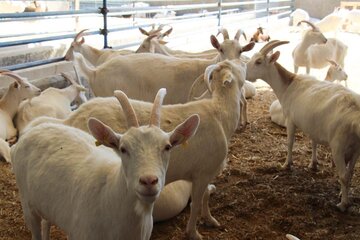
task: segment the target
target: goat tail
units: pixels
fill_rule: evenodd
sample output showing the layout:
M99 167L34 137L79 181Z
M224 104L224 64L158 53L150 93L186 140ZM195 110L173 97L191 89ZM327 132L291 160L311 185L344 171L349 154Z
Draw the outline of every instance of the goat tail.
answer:
M6 160L4 161L11 163L10 148L9 144L5 140L0 138L0 156L4 159Z

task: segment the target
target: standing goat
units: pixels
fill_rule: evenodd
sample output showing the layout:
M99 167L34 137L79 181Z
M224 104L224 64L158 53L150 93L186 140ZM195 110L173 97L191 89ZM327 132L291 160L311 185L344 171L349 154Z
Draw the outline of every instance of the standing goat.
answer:
M63 119L67 117L71 112L71 103L77 98L81 98L82 103L86 101L86 97L82 93L87 90L75 82L72 78L65 74L62 74L65 78L71 82L71 85L63 89L54 88L50 87L45 90L38 96L23 102L19 105L16 115L14 119L15 124L20 136L29 122L36 118L40 116L48 116Z
M331 64L327 72L325 79L325 81L328 81L333 82L337 80L340 81L344 80L345 82L346 87L347 85L347 81L346 83L347 78L347 74L343 70L337 63L331 60L328 60ZM269 109L269 112L271 117L271 121L283 127L286 127L286 120L284 116L282 108L280 103L279 100L275 100L271 105Z
M331 38L326 39L325 37L315 25L310 22L306 21L300 21L306 23L310 25L312 29L308 30L303 37L301 41L295 48L292 54L294 61L294 70L296 74L299 67L306 67L306 73L309 74L310 72L310 68L317 68L317 69L326 67L329 63L327 59L331 59L337 62L340 66L344 67L344 59L347 53L347 46L343 43L337 39Z
M82 56L77 57L75 63L84 74L95 96L112 96L114 90L121 89L131 98L149 101L159 88L164 87L168 90L170 97L164 102L169 103L183 103L187 101L189 91L195 79L202 74L209 65L228 59L239 59L242 52L251 50L254 46L254 41L242 47L238 41L237 35L234 40L225 39L223 43L219 43L215 36L210 37L212 45L219 51L217 57L210 59L184 59L165 56L158 54L143 53L117 57L107 62L96 68L92 68L86 64Z
M360 125L358 120L360 117L360 96L348 89L340 85L318 80L308 75L298 75L288 71L276 62L280 55L279 51L267 56L270 51L277 46L287 43L287 41L280 41L276 40L269 43L262 48L259 53L255 53L247 65L247 79L251 81L256 81L256 79L262 79L268 83L273 89L283 108L283 112L287 120L288 153L284 168L290 168L292 164L292 151L294 140L296 127L300 128L305 133L309 135L312 140L312 160L309 166L311 168L316 169L317 163L316 150L317 144L329 144L331 149L335 165L339 176L341 187L341 201L337 206L341 211L345 211L350 203L348 196L349 189L354 170L355 164L360 155Z
M115 95L122 107L124 119L128 130L123 134L115 133L111 128L95 118L88 118L88 129L95 138L81 130L75 128L57 124L45 123L29 130L11 150L11 155L14 171L26 222L32 233L32 239L40 239L49 237L50 224L55 224L66 232L70 239L84 239L88 240L111 239L135 239L146 240L150 239L153 223L152 216L153 206L165 183L165 177L170 157L170 149L185 142L194 135L199 124L199 115L193 115L167 133L160 129L160 109L166 90L162 89L158 93L151 111L149 126L139 126L136 115L124 92L117 91ZM121 111L118 104L115 112Z
M190 217L187 226L186 232L191 239L201 239L201 235L197 232L196 223L201 211L206 222L212 226L219 226L219 223L211 215L208 205L209 198L207 189L208 185L221 170L227 156L228 148L228 144L237 126L240 115L240 105L239 101L241 94L241 89L245 80L245 67L234 62L226 60L217 64L209 66L206 70L204 79L212 94L211 98L182 104L166 105L162 107L161 126L165 129L172 129L187 116L195 113L199 114L201 121L196 135L192 138L190 143L183 150L175 149L172 153L166 180L166 184L182 179L187 180L192 182L192 192L191 197L192 201ZM118 104L115 99L109 98L95 98L82 105L66 119L62 120L47 118L39 118L32 122L29 127L34 126L41 123L49 121L61 123L79 128L86 131L85 124L86 119L91 116L97 118L117 131L122 133L126 126L124 115L117 112ZM152 103L135 100L131 100L132 104L140 122L143 123L148 119L151 109Z
M9 148L8 144L14 144L17 139L17 130L14 126L13 119L17 111L19 105L24 99L31 98L40 94L41 90L35 86L30 83L27 79L21 77L13 72L1 70L0 73L2 75L6 75L10 77L16 81L10 85L3 96L0 100L0 138L1 152L6 161L10 161L8 152Z
M74 52L80 53L84 56L86 60L92 64L93 66L97 66L114 57L120 55L126 55L134 53L133 51L129 50L124 50L102 49L98 49L86 44L85 45L84 32L88 29L85 29L76 34L76 35L65 55L65 60L70 61L74 59Z

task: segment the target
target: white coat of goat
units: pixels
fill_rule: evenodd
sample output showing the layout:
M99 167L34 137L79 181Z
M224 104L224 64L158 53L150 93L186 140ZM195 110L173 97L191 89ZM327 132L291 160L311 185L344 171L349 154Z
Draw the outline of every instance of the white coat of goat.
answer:
M199 124L199 115L192 115L168 133L160 129L160 107L166 91L161 89L156 98L150 116L150 123L146 126L139 126L136 115L126 96L123 92L117 91L115 95L122 107L128 130L122 134L116 133L109 127L95 118L88 118L88 129L95 138L83 131L75 128L59 124L45 123L31 129L27 132L11 150L11 157L26 223L32 234L32 239L42 239L42 234L49 237L50 223L55 224L65 231L70 239L84 239L88 240L111 239L137 239L146 240L150 239L153 223L152 217L153 205L165 183L165 177L170 157L170 150L176 146L186 141L194 135ZM116 112L120 112L121 108L118 104Z
M298 75L288 71L276 62L280 54L279 50L269 56L266 56L273 48L288 42L275 40L271 42L263 47L259 53L255 53L247 65L247 79L251 81L256 81L256 79L263 79L272 87L282 106L284 114L287 120L288 153L284 168L290 168L292 164L292 150L295 137L296 126L311 137L312 143L312 160L309 168L316 168L317 163L316 150L317 144L327 144L330 146L341 185L341 201L337 206L341 211L345 211L350 203L348 196L351 181L354 171L355 164L360 155L360 127L358 119L360 118L360 95L338 84L334 84L326 81L320 81L308 75Z
M70 61L74 60L74 52L81 53L89 63L95 67L99 65L116 56L123 55L133 54L134 52L135 51L127 50L102 49L98 49L91 46L87 44L85 44L84 33L87 29L85 29L76 34L76 35L65 55L65 60Z
M17 139L17 130L13 123L13 119L17 111L19 105L23 100L37 96L40 94L41 90L32 84L26 79L21 77L15 73L5 70L1 70L0 73L2 75L6 75L10 77L16 81L10 85L3 96L0 100L0 139L2 139L0 142L0 152L3 158L8 162L10 161L9 156L9 143L14 144Z
M325 79L325 81L328 81L333 82L337 80L338 81L345 81L345 86L347 86L347 75L345 71L335 62L331 60L328 60L331 64L327 72ZM271 119L271 121L283 127L286 127L286 120L283 113L281 105L279 101L280 100L275 100L270 106L269 111Z
M241 93L241 88L245 80L245 68L231 61L226 60L215 65L212 65L207 68L205 80L211 79L212 98L192 102L188 102L184 104L166 105L162 106L161 125L164 129L171 129L184 119L184 117L195 113L199 114L201 121L196 135L192 138L190 143L182 150L176 149L172 152L166 180L167 184L175 181L181 179L187 180L192 182L192 201L190 218L187 227L186 233L193 239L202 239L196 228L196 224L203 205L203 216L208 224L218 227L219 223L211 215L208 205L208 195L203 195L208 193L207 187L210 182L221 170L227 155L229 141L237 126L240 115L240 105L239 100ZM38 118L30 125L35 126L43 122L51 121L76 127L81 129L87 131L84 125L86 120L89 116L95 117L119 132L125 131L126 123L123 115L118 113L118 104L116 99L107 97L109 98L95 98L82 105L65 120L61 120L46 118ZM133 106L140 122L141 123L145 122L149 116L152 104L146 102L135 100L130 100Z
M183 103L187 101L190 88L197 77L204 73L207 66L226 59L239 59L242 52L249 51L254 47L254 43L252 42L242 47L239 43L237 35L234 40L225 39L223 43L219 43L215 36L212 35L210 39L213 45L219 52L217 57L213 59L184 59L165 56L158 54L143 53L117 57L107 62L96 68L92 68L88 66L81 55L77 55L75 63L83 73L96 97L112 96L114 90L119 89L123 91L131 98L147 101L151 101L152 97L160 87L165 87L170 95L165 101L166 104L171 103ZM202 90L206 90L205 85Z
M290 14L290 16L292 19L292 26L298 26L298 23L304 20L307 21L311 20L310 19L310 17L307 11L297 8L299 9L297 9Z
M301 21L310 25L312 29L308 30L304 35L302 39L298 45L293 50L292 54L294 61L294 70L296 74L299 67L306 67L306 73L309 74L310 72L310 68L323 68L329 65L328 59L330 59L337 62L340 66L344 67L344 60L347 53L348 48L345 44L338 40L334 38L330 38L326 39L324 35L320 31L313 23L306 21Z
M75 82L69 75L63 74L64 77L71 82L71 85L63 89L61 89L50 87L43 91L40 95L23 102L19 105L17 112L14 119L15 124L20 136L29 122L38 117L43 116L48 116L63 119L67 117L72 111L71 104L77 97L82 98L82 102L86 102L86 97L81 94L87 90Z

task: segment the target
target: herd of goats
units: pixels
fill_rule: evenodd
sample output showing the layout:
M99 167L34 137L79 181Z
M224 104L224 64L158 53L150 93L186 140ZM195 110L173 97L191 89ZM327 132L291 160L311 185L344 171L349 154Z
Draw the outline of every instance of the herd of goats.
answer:
M260 78L269 84L278 98L270 107L272 120L287 128L288 151L284 169L291 169L294 134L297 127L309 135L312 141L312 157L309 168L317 169L317 144L326 144L330 146L341 187L341 200L337 207L344 212L351 204L348 195L356 161L360 154L360 96L333 80L346 80L347 76L343 69L347 46L335 38L326 38L317 26L306 20L301 20L310 26L293 51L295 73L287 70L277 62L280 54L275 48L290 42L271 39L259 30L246 45L241 45L239 39L244 33L239 29L231 40L225 27L219 30L225 40L219 42L216 36L211 35L210 40L214 49L196 53L173 50L165 45L164 37L170 34L172 28L164 32L163 25L148 31L140 29L147 36L136 52L128 50L99 50L85 43L84 30L77 34L64 58L73 62L76 75L78 70L87 81L93 99L87 100L81 78L63 74L72 84L65 89L48 88L42 92L26 79L11 71L1 70L1 75L9 76L15 80L0 101L1 132L0 149L3 158L10 163L15 176L25 220L34 240L49 239L51 225L55 225L62 229L70 239L150 239L154 221L162 221L175 216L183 210L191 196L191 209L185 232L190 239L203 239L197 228L197 221L201 216L209 227L221 225L210 212L209 203L210 194L216 190L211 182L223 169L227 156L230 140L237 129L245 129L247 122L247 98L256 94L253 82ZM322 68L330 65L325 81L321 81L310 75L301 75L296 73L299 67L306 67L307 73L313 68ZM250 58L241 54L251 50L257 41L269 41ZM76 99L79 107L73 111L70 105ZM288 239L299 239L288 234Z

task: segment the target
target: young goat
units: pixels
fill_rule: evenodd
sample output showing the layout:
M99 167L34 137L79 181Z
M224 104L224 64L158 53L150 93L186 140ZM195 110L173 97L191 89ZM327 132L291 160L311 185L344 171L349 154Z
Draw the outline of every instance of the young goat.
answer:
M297 75L288 71L276 62L280 54L279 50L269 56L266 55L275 47L289 42L276 40L269 43L262 48L259 53L255 53L247 65L247 79L251 81L256 81L256 79L262 79L268 83L273 89L280 102L287 121L288 149L288 153L284 168L290 168L292 164L292 151L296 126L308 134L312 140L312 160L310 167L315 169L317 163L316 150L317 144L329 144L334 160L339 177L341 186L341 201L337 206L341 211L345 211L349 203L348 195L351 179L353 175L355 164L360 155L360 126L358 120L360 117L360 96L348 89L340 85L318 80L308 75Z
M77 98L81 98L82 102L86 102L86 97L81 94L87 89L75 82L72 78L65 74L62 74L67 80L71 82L71 85L63 89L53 88L48 88L45 90L38 96L28 100L21 103L18 108L17 113L14 119L15 125L20 135L21 135L27 124L34 119L40 116L48 116L63 119L67 117L72 111L71 107L71 103Z
M331 65L328 70L325 79L327 81L333 82L336 80L340 81L344 80L345 82L346 87L347 85L346 81L347 77L347 74L343 70L336 62L330 60L328 61L332 64ZM275 100L271 105L269 109L269 112L271 117L271 121L283 127L286 127L286 120L283 114L282 108L280 103L279 100Z
M16 81L10 85L3 96L0 100L0 119L1 117L0 126L0 137L1 153L5 160L9 162L9 148L8 144L14 144L17 139L17 130L14 126L13 119L17 111L19 105L24 99L31 98L40 94L41 90L35 86L30 83L27 79L23 78L16 74L12 72L4 70L0 70L0 75L6 75L10 77ZM7 141L8 143L4 142Z
M11 150L11 157L26 223L32 232L32 239L42 239L41 228L44 236L49 236L50 224L55 224L65 231L70 239L84 239L88 240L111 239L137 239L146 240L150 238L153 224L152 216L153 206L165 183L165 177L170 157L170 150L176 146L185 142L194 135L199 124L199 115L193 115L167 133L160 129L160 109L166 90L161 88L156 98L151 112L149 125L139 127L136 114L124 93L117 91L115 95L122 107L124 120L123 124L127 126L127 131L123 134L116 133L109 127L95 118L88 118L88 129L95 138L81 130L72 127L50 123L45 123L31 129L25 134ZM115 112L121 111L118 103Z
M306 23L310 25L312 29L307 31L303 37L301 41L293 50L292 54L294 61L294 70L296 74L299 67L306 67L306 73L309 74L310 72L310 68L323 68L329 65L328 59L331 59L338 63L340 66L344 67L344 60L347 53L347 46L340 41L334 38L330 38L326 39L325 37L315 25L310 22L306 21L300 21Z
M211 84L207 83L212 94L212 98L181 104L163 106L162 111L161 124L164 129L171 129L184 119L184 117L195 113L199 114L201 121L197 133L184 150L175 149L172 153L166 180L166 184L182 179L187 180L192 182L192 192L191 197L192 201L190 217L186 231L190 238L195 239L202 239L195 226L203 205L203 216L208 224L214 226L219 226L219 223L211 215L208 205L208 199L207 188L209 183L221 170L227 156L228 148L228 144L237 126L240 115L240 105L239 101L241 94L241 88L245 80L245 67L227 60L208 67L205 76L206 83L211 78ZM85 124L86 119L91 116L95 117L119 132L125 131L126 123L123 115L118 113L118 104L114 98L94 98L81 106L66 119L62 120L43 118L36 119L31 125L34 126L42 122L53 121L76 127L86 131ZM144 123L149 116L152 104L146 102L135 100L131 100L132 104L140 122Z

